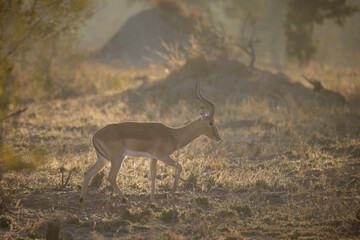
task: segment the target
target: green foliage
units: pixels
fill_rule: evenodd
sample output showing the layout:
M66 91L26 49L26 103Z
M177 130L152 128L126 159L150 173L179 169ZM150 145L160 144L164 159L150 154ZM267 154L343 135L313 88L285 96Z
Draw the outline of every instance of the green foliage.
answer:
M286 54L291 59L296 59L300 65L305 65L311 61L314 57L316 52L316 47L313 38L313 32L315 24L323 24L324 20L331 19L337 24L341 26L345 23L346 18L359 11L357 7L350 5L347 0L319 0L315 1L311 0L288 0L288 9L285 24L286 48Z
M61 40L64 46L74 42L74 37L80 23L82 23L92 15L93 1L79 0L75 1L61 0L54 1L46 0L12 1L1 0L0 3L0 118L4 117L7 113L9 109L11 109L18 103L19 99L18 91L19 87L13 75L13 71L15 64L21 57L22 61L26 55L32 52L39 52L49 44ZM48 84L48 79L46 79L45 84Z

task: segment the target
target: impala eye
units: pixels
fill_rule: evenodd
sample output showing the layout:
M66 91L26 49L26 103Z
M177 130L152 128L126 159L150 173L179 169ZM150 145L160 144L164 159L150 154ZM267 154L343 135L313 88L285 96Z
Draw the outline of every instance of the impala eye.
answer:
M209 122L209 126L213 127L214 126L214 122Z

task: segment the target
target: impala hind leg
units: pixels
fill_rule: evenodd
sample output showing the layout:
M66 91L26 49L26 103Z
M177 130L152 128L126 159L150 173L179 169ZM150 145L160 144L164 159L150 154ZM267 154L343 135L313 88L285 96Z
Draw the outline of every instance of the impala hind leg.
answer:
M178 182L179 178L180 180L180 175L182 171L182 166L178 163L176 163L175 168L175 176L174 183L172 188L171 193L174 194L177 188Z
M80 202L83 203L86 195L89 182L94 175L102 170L109 162L108 160L98 155L98 159L97 160L92 167L85 172L84 177L83 185L80 198Z
M151 187L150 202L154 201L155 199L155 186L156 174L157 160L155 159L150 159L150 163L151 179Z
M115 160L111 160L111 166L109 174L107 179L110 183L114 190L121 198L124 204L127 200L125 196L120 189L116 181L118 173L121 167L123 161L125 157L125 153L123 153L121 159L117 161Z
M179 163L174 160L169 156L158 159L160 160L166 164L171 166L175 168L175 178L173 186L171 192L173 194L175 193L178 183L179 178L182 171L182 167Z

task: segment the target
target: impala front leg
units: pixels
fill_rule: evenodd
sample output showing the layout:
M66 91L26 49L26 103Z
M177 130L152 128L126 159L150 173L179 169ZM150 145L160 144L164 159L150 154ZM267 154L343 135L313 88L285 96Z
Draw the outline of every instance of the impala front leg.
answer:
M109 173L107 180L109 181L115 192L116 193L119 195L123 203L127 203L127 200L125 196L120 189L117 183L117 176L120 169L123 161L125 157L125 153L121 153L123 154L118 154L123 156L118 160L114 158L109 160L111 160L111 165Z
M81 207L83 208L84 206L84 202L86 195L88 187L89 182L92 177L103 169L109 162L108 160L104 158L100 155L98 155L98 159L95 163L90 169L85 172L84 176L83 185L80 198Z

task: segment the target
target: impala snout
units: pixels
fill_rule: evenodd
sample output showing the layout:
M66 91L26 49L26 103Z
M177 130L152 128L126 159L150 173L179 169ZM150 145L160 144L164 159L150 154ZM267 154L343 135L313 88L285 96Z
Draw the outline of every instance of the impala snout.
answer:
M217 134L214 140L218 143L218 144L222 142L222 140L218 133Z
M222 142L222 140L220 136L216 127L214 127L213 131L214 129L214 135L213 140L217 142L218 144Z

